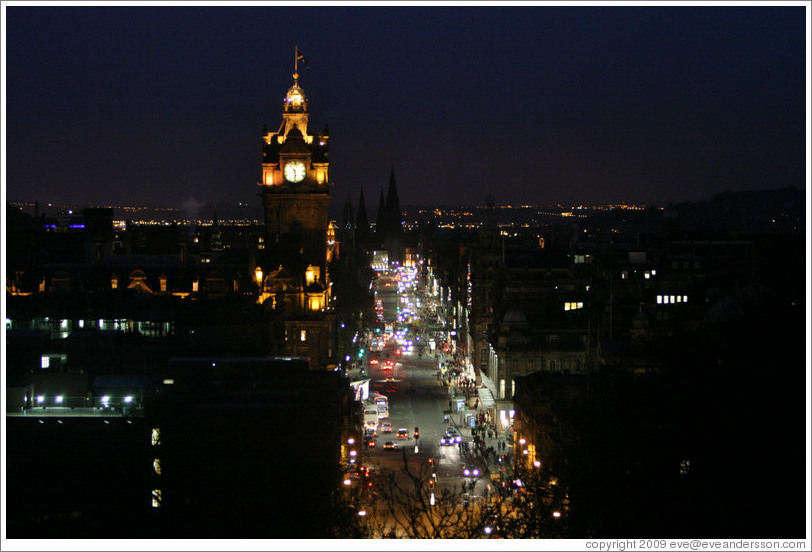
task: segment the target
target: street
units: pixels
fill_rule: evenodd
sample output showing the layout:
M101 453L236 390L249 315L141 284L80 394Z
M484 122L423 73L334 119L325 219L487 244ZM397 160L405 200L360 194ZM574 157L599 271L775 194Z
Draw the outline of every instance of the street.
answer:
M441 445L440 441L449 425L455 427L465 442L470 444L472 440L470 429L463 427L462 413L449 411L449 397L447 389L437 377L438 363L435 353L429 352L427 336L409 334L416 347L411 351L404 350L393 340L388 341L381 352L367 354L363 361L370 379L370 392L385 395L389 400L389 417L379 423L375 448L366 447L365 460L372 470L402 470L404 455L411 472L417 473L429 466L429 458L438 460L430 472L436 474L435 494L444 490L463 492L463 484L475 486L466 490L473 496L483 496L490 481L484 465L476 460L464 458L460 445ZM398 293L396 285L385 286L390 281L382 278L378 283L377 299L382 302L384 322L397 325L398 306L405 297L407 302L416 300L412 292ZM466 465L477 467L480 477L464 477L463 472ZM381 425L384 421L392 423L392 433L381 433ZM398 438L397 431L403 427L408 431L408 439ZM396 450L383 449L386 441L396 442ZM413 439L415 428L419 428L419 439ZM386 361L393 361L394 367L386 368ZM448 425L443 419L446 415L450 416ZM425 348L422 355L418 352L421 346Z

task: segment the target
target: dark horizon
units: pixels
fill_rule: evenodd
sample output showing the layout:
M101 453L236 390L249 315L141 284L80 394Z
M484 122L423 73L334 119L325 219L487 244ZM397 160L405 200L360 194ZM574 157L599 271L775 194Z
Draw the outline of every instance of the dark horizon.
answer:
M394 166L402 204L478 205L491 193L499 204L570 205L608 203L664 204L708 200L722 191L805 188L805 9L800 6L593 6L580 7L212 7L208 9L137 7L7 7L7 71L6 200L130 204L146 201L179 207L187 202L258 202L262 126L277 127L285 91L291 85L295 45L307 56L308 67L299 66L300 82L310 101L310 127L317 132L330 125L332 203L343 204L348 194L355 204L362 188L369 200L378 196Z

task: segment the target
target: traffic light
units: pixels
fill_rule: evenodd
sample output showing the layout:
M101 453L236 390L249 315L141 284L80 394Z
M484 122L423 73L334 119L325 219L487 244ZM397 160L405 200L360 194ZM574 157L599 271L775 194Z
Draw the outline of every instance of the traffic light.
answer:
M435 479L433 478L432 477L429 481L429 487L430 489L434 489L435 485Z

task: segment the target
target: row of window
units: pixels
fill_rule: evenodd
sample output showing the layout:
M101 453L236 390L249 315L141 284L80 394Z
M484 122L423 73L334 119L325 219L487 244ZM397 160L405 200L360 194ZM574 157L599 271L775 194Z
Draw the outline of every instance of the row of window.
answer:
M657 304L665 304L684 303L688 302L688 295L657 295Z

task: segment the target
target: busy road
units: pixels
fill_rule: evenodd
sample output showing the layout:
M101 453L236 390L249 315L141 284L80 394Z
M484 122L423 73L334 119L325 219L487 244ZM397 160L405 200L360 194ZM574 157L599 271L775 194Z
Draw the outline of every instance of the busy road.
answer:
M389 278L380 278L376 283L376 298L385 328L391 327L394 335L374 346L375 335L367 342L363 343L368 351L363 360L363 366L370 379L370 394L378 393L388 398L388 417L380 419L374 436L364 440L365 460L372 470L404 471L404 460L413 474L427 469L432 480L429 484L434 492L441 493L445 490L461 493L465 496L483 496L490 491L490 480L484 466L464 453L472 438L470 430L462 426L465 421L461 413L451 411L449 392L440 379L438 367L443 358L443 353L429 347L430 336L422 332L422 323L409 325L412 330L398 333L397 328L403 328L400 305L413 305L422 298L416 290L399 291L395 281Z

